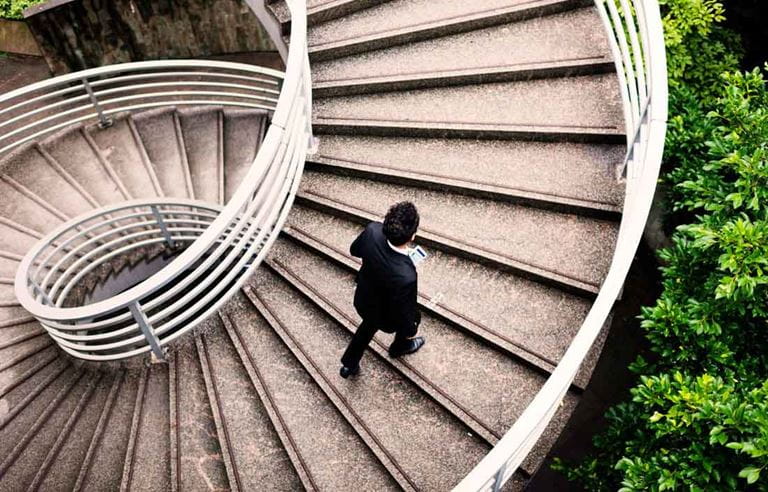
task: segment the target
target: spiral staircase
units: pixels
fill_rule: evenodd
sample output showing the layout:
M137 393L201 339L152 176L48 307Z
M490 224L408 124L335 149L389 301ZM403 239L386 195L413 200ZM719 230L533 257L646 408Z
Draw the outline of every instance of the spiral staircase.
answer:
M585 0L309 0L305 12L303 2L249 2L287 55L285 76L236 64L179 63L117 67L110 74L116 94L140 78L129 96L104 101L104 70L72 75L46 96L35 117L49 125L40 132L5 113L13 137L0 168L0 490L449 490L522 489L534 474L577 406L599 357L616 299L645 222L660 158L666 95L658 80L653 93L642 66L659 60L647 46L661 35L652 2L594 4ZM376 335L357 378L338 378L339 358L359 320L351 304L357 262L347 247L368 221L379 219L392 202L414 200L423 218L417 241L432 255L419 269L424 350L399 360L387 357L388 334ZM54 125L76 82L90 114ZM606 30L631 18L628 12L646 15L627 29ZM312 107L311 128L303 118L302 108Z

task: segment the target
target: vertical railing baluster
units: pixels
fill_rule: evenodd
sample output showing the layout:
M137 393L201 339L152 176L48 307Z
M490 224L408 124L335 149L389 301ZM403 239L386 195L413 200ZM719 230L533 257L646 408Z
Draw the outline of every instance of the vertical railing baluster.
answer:
M113 120L107 117L104 112L102 107L97 98L89 82L86 78L81 79L81 80L86 91L92 104L98 115L99 121L99 127L103 129L106 128L111 127L113 123Z
M155 334L151 326L147 317L138 301L137 301L129 305L130 312L142 331L142 333L149 344L153 353L159 360L164 361L166 360L166 355L164 350L162 349L160 341Z
M166 242L171 249L175 248L175 243L173 240L169 230L157 206L153 204L150 208L153 215L161 231Z

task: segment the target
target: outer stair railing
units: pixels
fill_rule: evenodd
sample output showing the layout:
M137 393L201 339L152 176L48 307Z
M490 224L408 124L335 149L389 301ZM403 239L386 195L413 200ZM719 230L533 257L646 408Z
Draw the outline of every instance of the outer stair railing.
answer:
M118 360L150 352L163 359L164 346L201 323L231 297L263 259L281 229L295 197L306 156L314 144L311 125L311 87L307 49L305 1L288 1L293 20L285 73L253 65L199 60L152 61L115 65L68 74L15 90L0 97L0 158L54 132L78 124L111 125L113 116L152 108L200 105L261 109L271 113L271 123L256 158L231 199L224 206L177 198L136 200L102 208L68 222L46 236L22 260L15 279L16 296L23 307L36 317L59 346L74 357L94 361ZM155 247L181 252L158 272L125 291L104 300L83 305L77 294L86 280L109 268L110 262L145 254Z
M522 414L492 450L453 490L462 492L499 490L519 467L539 439L554 416L594 342L605 324L619 295L642 237L652 202L659 173L666 132L667 108L667 76L664 37L658 1L654 0L596 0L596 6L606 29L618 75L627 131L627 155L617 174L626 179L626 191L621 224L611 265L597 297L585 320L552 374Z

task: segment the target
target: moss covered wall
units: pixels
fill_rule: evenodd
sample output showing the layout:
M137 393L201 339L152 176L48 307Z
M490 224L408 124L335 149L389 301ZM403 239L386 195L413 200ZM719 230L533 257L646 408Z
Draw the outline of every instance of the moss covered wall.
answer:
M73 71L116 63L160 59L197 57L255 51L271 51L275 49L244 0L53 0L25 11L28 24L52 71L57 75Z

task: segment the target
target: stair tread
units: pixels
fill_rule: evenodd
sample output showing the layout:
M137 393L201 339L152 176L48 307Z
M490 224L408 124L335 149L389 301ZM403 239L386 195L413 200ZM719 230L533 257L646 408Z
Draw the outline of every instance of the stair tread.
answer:
M81 131L77 128L63 133L49 137L44 143L43 147L76 181L88 191L101 206L122 202L125 198L118 186L99 161L99 157L85 139Z
M623 126L620 101L614 95L618 93L614 74L598 74L585 76L450 87L421 89L409 91L335 97L315 100L313 118L328 118L354 120L405 121L410 122L513 126L576 127L574 128L619 131Z
M397 486L375 457L326 398L320 389L265 321L243 302L235 302L230 312L245 348L249 353L277 410L311 475L319 490L398 490Z
M139 380L138 374L133 371L124 375L114 403L109 415L109 419L90 463L84 475L81 490L120 490L123 466L126 455Z
M344 381L338 377L339 359L349 340L349 335L306 301L302 299L272 274L260 269L253 277L252 284L264 301L311 356L320 371L367 425L384 448L390 452L417 488L444 490L457 483L491 448L474 436L468 435L466 428L425 395L398 375L382 361L368 353L361 363L361 373L354 380Z
M175 119L175 109L165 109L161 111L148 111L137 114L134 119L138 131L149 158L152 163L165 196L172 197L188 198L187 185L185 169L186 165L183 142L180 135L177 131Z
M617 223L542 210L511 204L397 185L380 183L314 172L305 171L301 191L356 207L382 217L391 204L404 200L411 200L417 205L422 219L421 224L422 231L432 231L484 250L492 251L548 271L598 286L607 271L618 230ZM499 231L512 231L501 235Z
M0 180L0 194L3 198L0 202L0 215L17 223L41 233L46 233L62 224L64 218L56 215L25 194L10 185L4 180ZM50 207L54 207L56 203L51 203L46 201Z
M105 160L110 164L125 187L133 198L153 198L157 196L152 180L149 175L141 151L129 125L127 118L122 117L115 120L112 126L102 129L95 127L89 129L91 135L99 146Z
M32 146L10 161L8 166L3 168L3 172L37 195L43 198L70 217L75 217L89 211L93 208L85 197L50 166L37 147Z
M27 398L32 397L33 393L41 390L42 385L50 384L67 366L66 362L59 360L53 350L48 350L43 358L39 358L35 363L21 371L16 370L13 378L6 378L0 379L0 392L0 419L4 418L8 413Z
M86 406L68 436L64 444L58 452L52 465L47 472L44 479L40 484L39 490L55 492L63 487L71 490L77 480L80 467L90 446L91 439L99 421L103 407L107 400L114 377L103 377L99 382Z
M623 202L623 186L615 179L615 168L623 159L626 148L622 145L604 145L577 143L489 140L393 138L388 137L327 135L321 138L319 152L311 159L321 162L371 166L386 172L390 170L424 175L427 180L430 175L474 183L582 200L618 205Z
M193 343L184 343L175 350L177 369L178 387L177 400L178 404L177 427L179 443L179 486L181 490L193 490L203 482L213 489L222 490L229 488L224 461L211 407L209 401L202 372L195 348Z
M228 430L230 446L242 490L297 490L302 486L276 433L269 422L268 416L257 396L234 348L218 322L217 328L204 337L210 359L216 362L209 367L219 395L219 401Z
M224 110L224 154L225 176L225 202L230 199L244 178L255 158L260 144L268 126L267 115L266 111L242 111Z
M170 476L170 445L168 369L166 364L153 364L150 369L143 400L141 419L136 440L133 461L131 465L133 469L130 482L130 489L146 491L159 490L167 490L171 489Z
M446 71L467 70L560 60L600 57L610 59L610 49L603 33L603 27L596 10L592 8L584 8L544 17L536 18L418 42L321 61L315 61L312 65L312 77L315 82L366 78L413 74L424 74ZM568 32L569 36L554 36L555 32Z
M217 119L220 117L220 108L203 108L194 110L180 109L179 112L188 161L195 195L196 199L212 203L219 203L219 180L218 167L220 155L220 145Z

